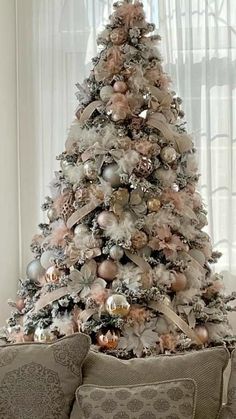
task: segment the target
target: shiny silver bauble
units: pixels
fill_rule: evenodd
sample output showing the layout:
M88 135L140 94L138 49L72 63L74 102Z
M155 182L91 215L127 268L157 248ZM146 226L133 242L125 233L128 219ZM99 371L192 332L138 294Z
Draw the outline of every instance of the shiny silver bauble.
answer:
M28 264L26 271L27 278L32 280L36 281L42 276L45 274L45 270L38 259L35 259Z
M121 186L121 181L120 176L118 173L118 165L115 163L111 163L113 164L110 164L103 169L102 175L103 179L109 183L110 183L113 188L117 188Z

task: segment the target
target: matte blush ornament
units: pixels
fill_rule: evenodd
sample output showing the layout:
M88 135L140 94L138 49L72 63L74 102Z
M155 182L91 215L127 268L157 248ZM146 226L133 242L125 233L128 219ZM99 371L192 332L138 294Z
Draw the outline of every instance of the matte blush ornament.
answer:
M113 88L116 93L126 93L128 89L128 87L126 83L122 81L116 81L113 87Z
M187 280L186 276L182 273L176 273L178 272L171 274L172 279L171 288L174 292L178 292L182 291L186 289L187 281Z
M148 208L149 212L157 212L159 211L161 207L161 203L159 199L155 198L152 198L148 200L147 203Z
M174 148L169 146L165 146L161 151L160 155L162 160L166 163L170 164L174 162L175 162L176 158L177 158L177 154Z
M15 304L17 309L21 312L25 307L25 303L24 298L19 298L17 299Z
M189 255L194 259L202 266L204 266L205 262L206 262L206 258L204 254L204 253L197 249L192 249L189 251Z
M102 211L98 216L97 221L100 228L104 229L104 230L108 228L117 221L116 217L113 212L107 211Z
M56 208L50 208L47 212L47 216L50 222L52 222L56 220L57 218L57 213L55 209Z
M119 261L124 255L124 250L122 249L123 248L117 245L113 245L115 246L112 246L109 253L111 258L114 260Z
M208 342L209 338L209 334L207 328L203 325L200 325L196 326L194 330L195 330L195 332L199 338L201 340L202 344L206 344Z
M41 257L40 262L43 268L46 270L51 266L55 265L54 264L55 255L53 251L48 250L43 253L42 253ZM45 271L44 272L45 274Z
M100 93L100 97L103 102L107 103L111 98L111 97L114 93L113 87L111 86L105 86L101 88Z
M60 271L54 266L52 266L47 269L45 277L46 277L46 281L52 283L57 283L59 281L60 277Z
M98 174L96 163L92 160L89 160L84 163L84 173L87 179L91 180L95 180L97 178Z
M120 316L122 317L127 316L130 310L130 305L127 300L125 296L123 295L118 294L114 294L109 297L106 302L106 309L108 313L112 316Z
M98 267L98 276L105 280L109 282L114 280L116 276L118 273L118 268L116 264L113 261L109 260L104 260Z
M110 164L103 169L102 175L103 179L109 183L110 183L113 188L117 188L121 186L121 181L120 176L118 173L118 165L115 163L111 163L113 164Z
M45 274L45 270L40 261L41 260L35 259L28 264L26 271L27 278L36 281Z
M111 333L110 329L108 332L104 334L105 333L99 332L97 335L97 342L100 347L105 349L112 350L117 348L118 344L119 337L113 330Z

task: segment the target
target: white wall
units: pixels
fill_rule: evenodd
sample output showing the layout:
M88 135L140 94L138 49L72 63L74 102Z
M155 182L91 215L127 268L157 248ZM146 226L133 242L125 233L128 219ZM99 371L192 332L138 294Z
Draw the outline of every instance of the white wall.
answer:
M17 138L17 105L16 60L16 42L15 19L15 0L0 0L0 55L1 59L0 84L0 189L1 193L0 200L0 214L1 214L0 227L0 327L9 313L7 302L8 297L14 298L17 286L17 281L19 274L19 245L18 222L18 185Z

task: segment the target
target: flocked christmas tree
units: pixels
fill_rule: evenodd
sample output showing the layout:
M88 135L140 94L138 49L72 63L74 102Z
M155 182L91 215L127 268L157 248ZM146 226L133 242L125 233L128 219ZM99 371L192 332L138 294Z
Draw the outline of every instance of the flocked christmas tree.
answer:
M36 258L27 266L27 280L20 281L17 301L5 332L7 339L14 342L52 340L79 330L90 335L93 343L101 350L122 357L142 356L234 342L228 322L227 316L233 296L225 297L221 278L212 272L210 265L221 255L213 251L209 236L202 230L207 223L206 212L196 188L199 177L194 146L182 120L181 100L170 88L170 80L163 70L160 54L156 46L160 37L153 34L155 26L146 22L142 4L138 1L122 1L114 4L114 11L109 23L97 39L102 48L93 61L93 68L88 78L78 88L79 107L68 135L64 152L58 157L60 168L51 184L51 197L47 197L43 206L49 220L47 224L40 224L41 234L34 236L31 247Z

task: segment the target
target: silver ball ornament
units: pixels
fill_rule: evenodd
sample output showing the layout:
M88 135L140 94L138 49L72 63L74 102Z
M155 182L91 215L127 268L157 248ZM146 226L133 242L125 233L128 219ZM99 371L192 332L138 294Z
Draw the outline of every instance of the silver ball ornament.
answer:
M98 174L96 163L92 160L89 160L84 163L84 173L87 179L91 180L95 180L97 178Z
M177 156L176 150L172 147L168 146L165 146L161 151L160 155L162 160L167 163L169 164L174 162L176 160Z
M47 212L47 216L50 222L52 222L56 220L57 218L57 213L55 209L56 208L50 208Z
M55 253L52 251L48 250L43 253L42 253L40 261L43 268L46 270L50 267L54 265Z
M118 261L124 256L124 252L123 248L117 245L113 245L115 246L112 246L109 253L111 258L114 260Z
M103 179L109 183L110 183L113 188L117 188L121 186L121 181L120 176L118 173L118 165L115 163L111 163L113 164L110 164L103 169L102 175Z
M66 160L61 160L60 165L63 172L65 172L68 168L73 166L73 163Z
M107 103L110 99L111 97L114 93L112 86L104 86L100 91L100 97L103 102Z
M45 270L38 259L35 259L28 264L26 271L27 278L36 281L42 276L45 274Z

